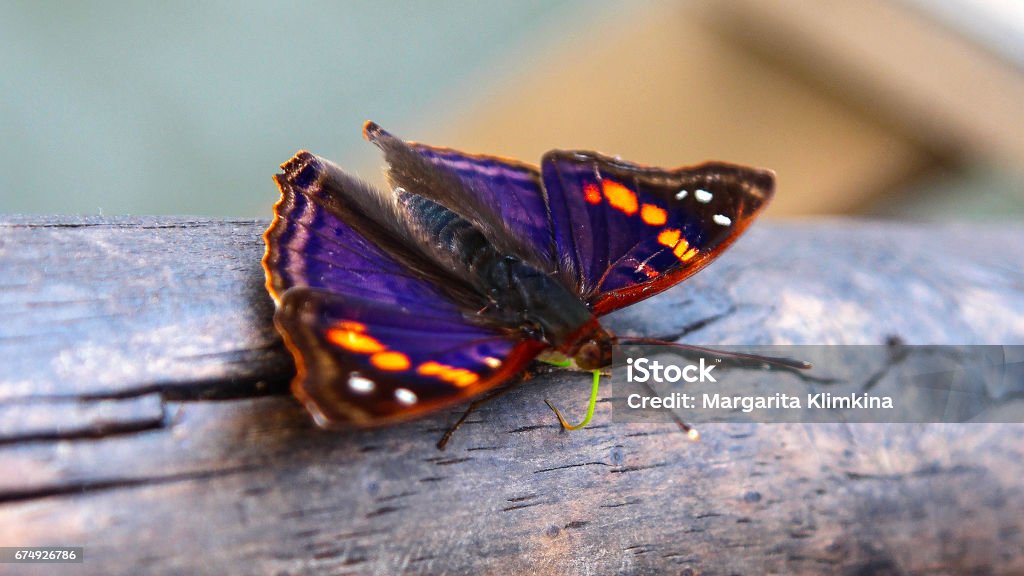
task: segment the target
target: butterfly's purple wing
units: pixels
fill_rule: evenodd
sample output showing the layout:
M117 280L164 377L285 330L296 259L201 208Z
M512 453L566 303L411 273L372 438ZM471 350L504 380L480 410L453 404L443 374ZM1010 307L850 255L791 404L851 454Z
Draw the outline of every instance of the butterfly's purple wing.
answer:
M668 170L640 166L595 153L555 151L544 156L541 171L549 202L554 241L565 280L573 285L597 315L604 314L659 293L700 270L737 239L772 196L774 183L773 173L724 163L708 163L692 167Z
M301 151L276 178L283 197L275 208L275 220L265 235L267 286L279 307L275 319L300 369L292 388L322 424L357 423L370 425L404 419L468 398L501 383L525 367L547 345L527 337L519 327L480 323L488 302L457 267L436 245L425 250L416 239L417 224L390 199L311 154ZM366 124L365 135L385 151L391 184L439 203L473 223L502 254L515 255L558 277L599 315L660 292L700 269L734 241L772 195L772 174L725 164L711 164L671 171L646 168L587 152L552 152L544 157L541 171L521 163L400 141L373 124Z
M352 423L368 425L406 419L447 404L456 403L495 386L523 368L544 346L495 328L477 326L467 321L465 304L454 301L450 285L431 278L429 271L413 272L409 256L384 249L390 242L380 230L355 230L351 214L343 211L335 202L344 195L336 187L351 181L331 177L332 165L305 151L283 165L283 173L275 177L283 196L275 208L275 219L265 235L267 250L264 260L268 290L279 306L274 318L295 358L299 372L292 389L322 425Z
M469 398L502 383L523 369L545 346L539 342L512 337L505 333L467 323L457 311L434 307L428 310L308 288L295 288L286 292L275 320L288 336L289 347L298 352L302 362L292 390L323 427L341 423L373 425L408 419Z
M364 136L383 150L389 163L389 177L395 185L404 186L433 199L473 221L494 241L509 247L510 251L546 269L553 269L557 260L540 172L536 166L500 157L467 153L452 149L399 140L374 123L368 121L364 126ZM444 179L445 175L455 178L455 183Z
M669 170L641 166L592 152L551 152L544 157L541 170L519 162L398 140L373 123L367 123L363 130L367 138L382 148L390 162L393 180L450 192L450 196L436 199L454 210L469 204L466 215L491 232L492 240L512 248L509 252L531 259L515 241L525 238L528 249L544 255L539 267L554 271L600 315L661 292L703 268L734 241L772 197L773 173L720 162ZM425 184L424 169L401 157L403 151L411 151L430 166L458 176L457 185Z
M341 294L373 298L392 304L436 306L443 305L451 307L432 284L414 275L381 248L356 232L339 217L315 201L314 179L322 168L317 165L320 160L311 154L301 152L282 167L286 173L275 177L283 194L275 209L275 220L265 235L267 250L263 263L267 273L267 289L278 304L285 291L293 287L307 287L329 289Z

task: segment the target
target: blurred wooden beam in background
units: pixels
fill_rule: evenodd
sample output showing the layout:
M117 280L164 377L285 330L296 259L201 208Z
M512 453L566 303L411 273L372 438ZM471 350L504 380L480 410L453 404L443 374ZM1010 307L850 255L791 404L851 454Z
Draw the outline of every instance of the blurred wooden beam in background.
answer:
M1024 164L1024 106L1024 78L1019 67L934 19L932 14L892 0L828 0L810 3L794 0L744 0L718 4L724 17L738 28L747 29L747 37L757 42L764 52L777 54L793 65L828 83L831 89L870 109L874 114L914 135L921 142L1017 170ZM961 3L959 9L969 16L970 3ZM775 30L773 34L761 33L766 29Z
M769 167L779 174L780 192L769 214L785 216L857 211L919 175L940 166L956 165L963 155L992 157L1011 165L1024 159L1024 139L1019 138L1024 82L1014 68L907 8L880 1L804 3L745 0L735 3L689 2L619 6L584 25L554 29L550 37L516 55L517 61L497 64L510 70L499 82L466 87L469 111L462 107L439 144L536 161L547 148L593 148L637 162L668 166L718 159Z

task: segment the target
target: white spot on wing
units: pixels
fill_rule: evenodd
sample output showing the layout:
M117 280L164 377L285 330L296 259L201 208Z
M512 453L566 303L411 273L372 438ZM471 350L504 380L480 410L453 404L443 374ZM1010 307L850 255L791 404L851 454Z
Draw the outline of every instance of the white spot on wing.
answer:
M720 225L725 226L729 226L732 222L730 218L726 216L719 214L715 214L713 217L714 222Z
M695 190L695 197L698 202L703 203L707 203L711 201L713 197L712 193L708 191L701 189Z
M419 400L416 394L410 390L405 388L397 388L394 393L396 400L400 403L406 405L413 405Z
M348 381L348 385L352 391L360 393L371 393L375 388L375 384L373 381L362 376L357 372L352 372L349 376Z
M489 367L493 369L499 368L502 364L501 360L497 358L488 356L484 358L484 363Z
M675 196L676 199L679 200L686 198L688 191L684 189L681 189Z

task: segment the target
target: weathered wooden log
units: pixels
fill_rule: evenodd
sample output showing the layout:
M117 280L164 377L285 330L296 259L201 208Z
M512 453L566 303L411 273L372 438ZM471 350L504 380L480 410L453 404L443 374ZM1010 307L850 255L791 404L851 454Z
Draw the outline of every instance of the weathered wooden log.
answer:
M286 391L293 367L270 322L272 311L260 268L264 222L165 218L7 218L0 219L0 304L0 471L0 546L81 545L86 561L58 567L61 574L527 573L590 574L704 573L1024 573L1024 446L1019 425L707 425L695 445L670 424L613 424L607 402L600 402L594 424L578 432L562 432L543 399L580 413L589 389L587 374L543 373L480 408L441 453L433 446L461 408L399 426L369 431L321 432ZM697 344L776 343L881 343L894 335L911 344L1024 344L1024 231L829 221L788 225L760 223L718 262L683 285L607 319L616 332L671 337ZM20 573L55 573L54 566L21 566Z

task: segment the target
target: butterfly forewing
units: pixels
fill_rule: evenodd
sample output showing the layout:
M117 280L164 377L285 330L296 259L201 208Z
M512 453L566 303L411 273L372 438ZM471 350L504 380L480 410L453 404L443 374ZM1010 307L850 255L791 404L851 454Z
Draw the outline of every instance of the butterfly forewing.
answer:
M555 152L547 154L542 163L543 180L549 199L555 245L562 258L562 271L596 313L603 314L660 292L700 270L734 241L769 200L773 189L773 174L720 162L669 171L635 165L592 152Z

